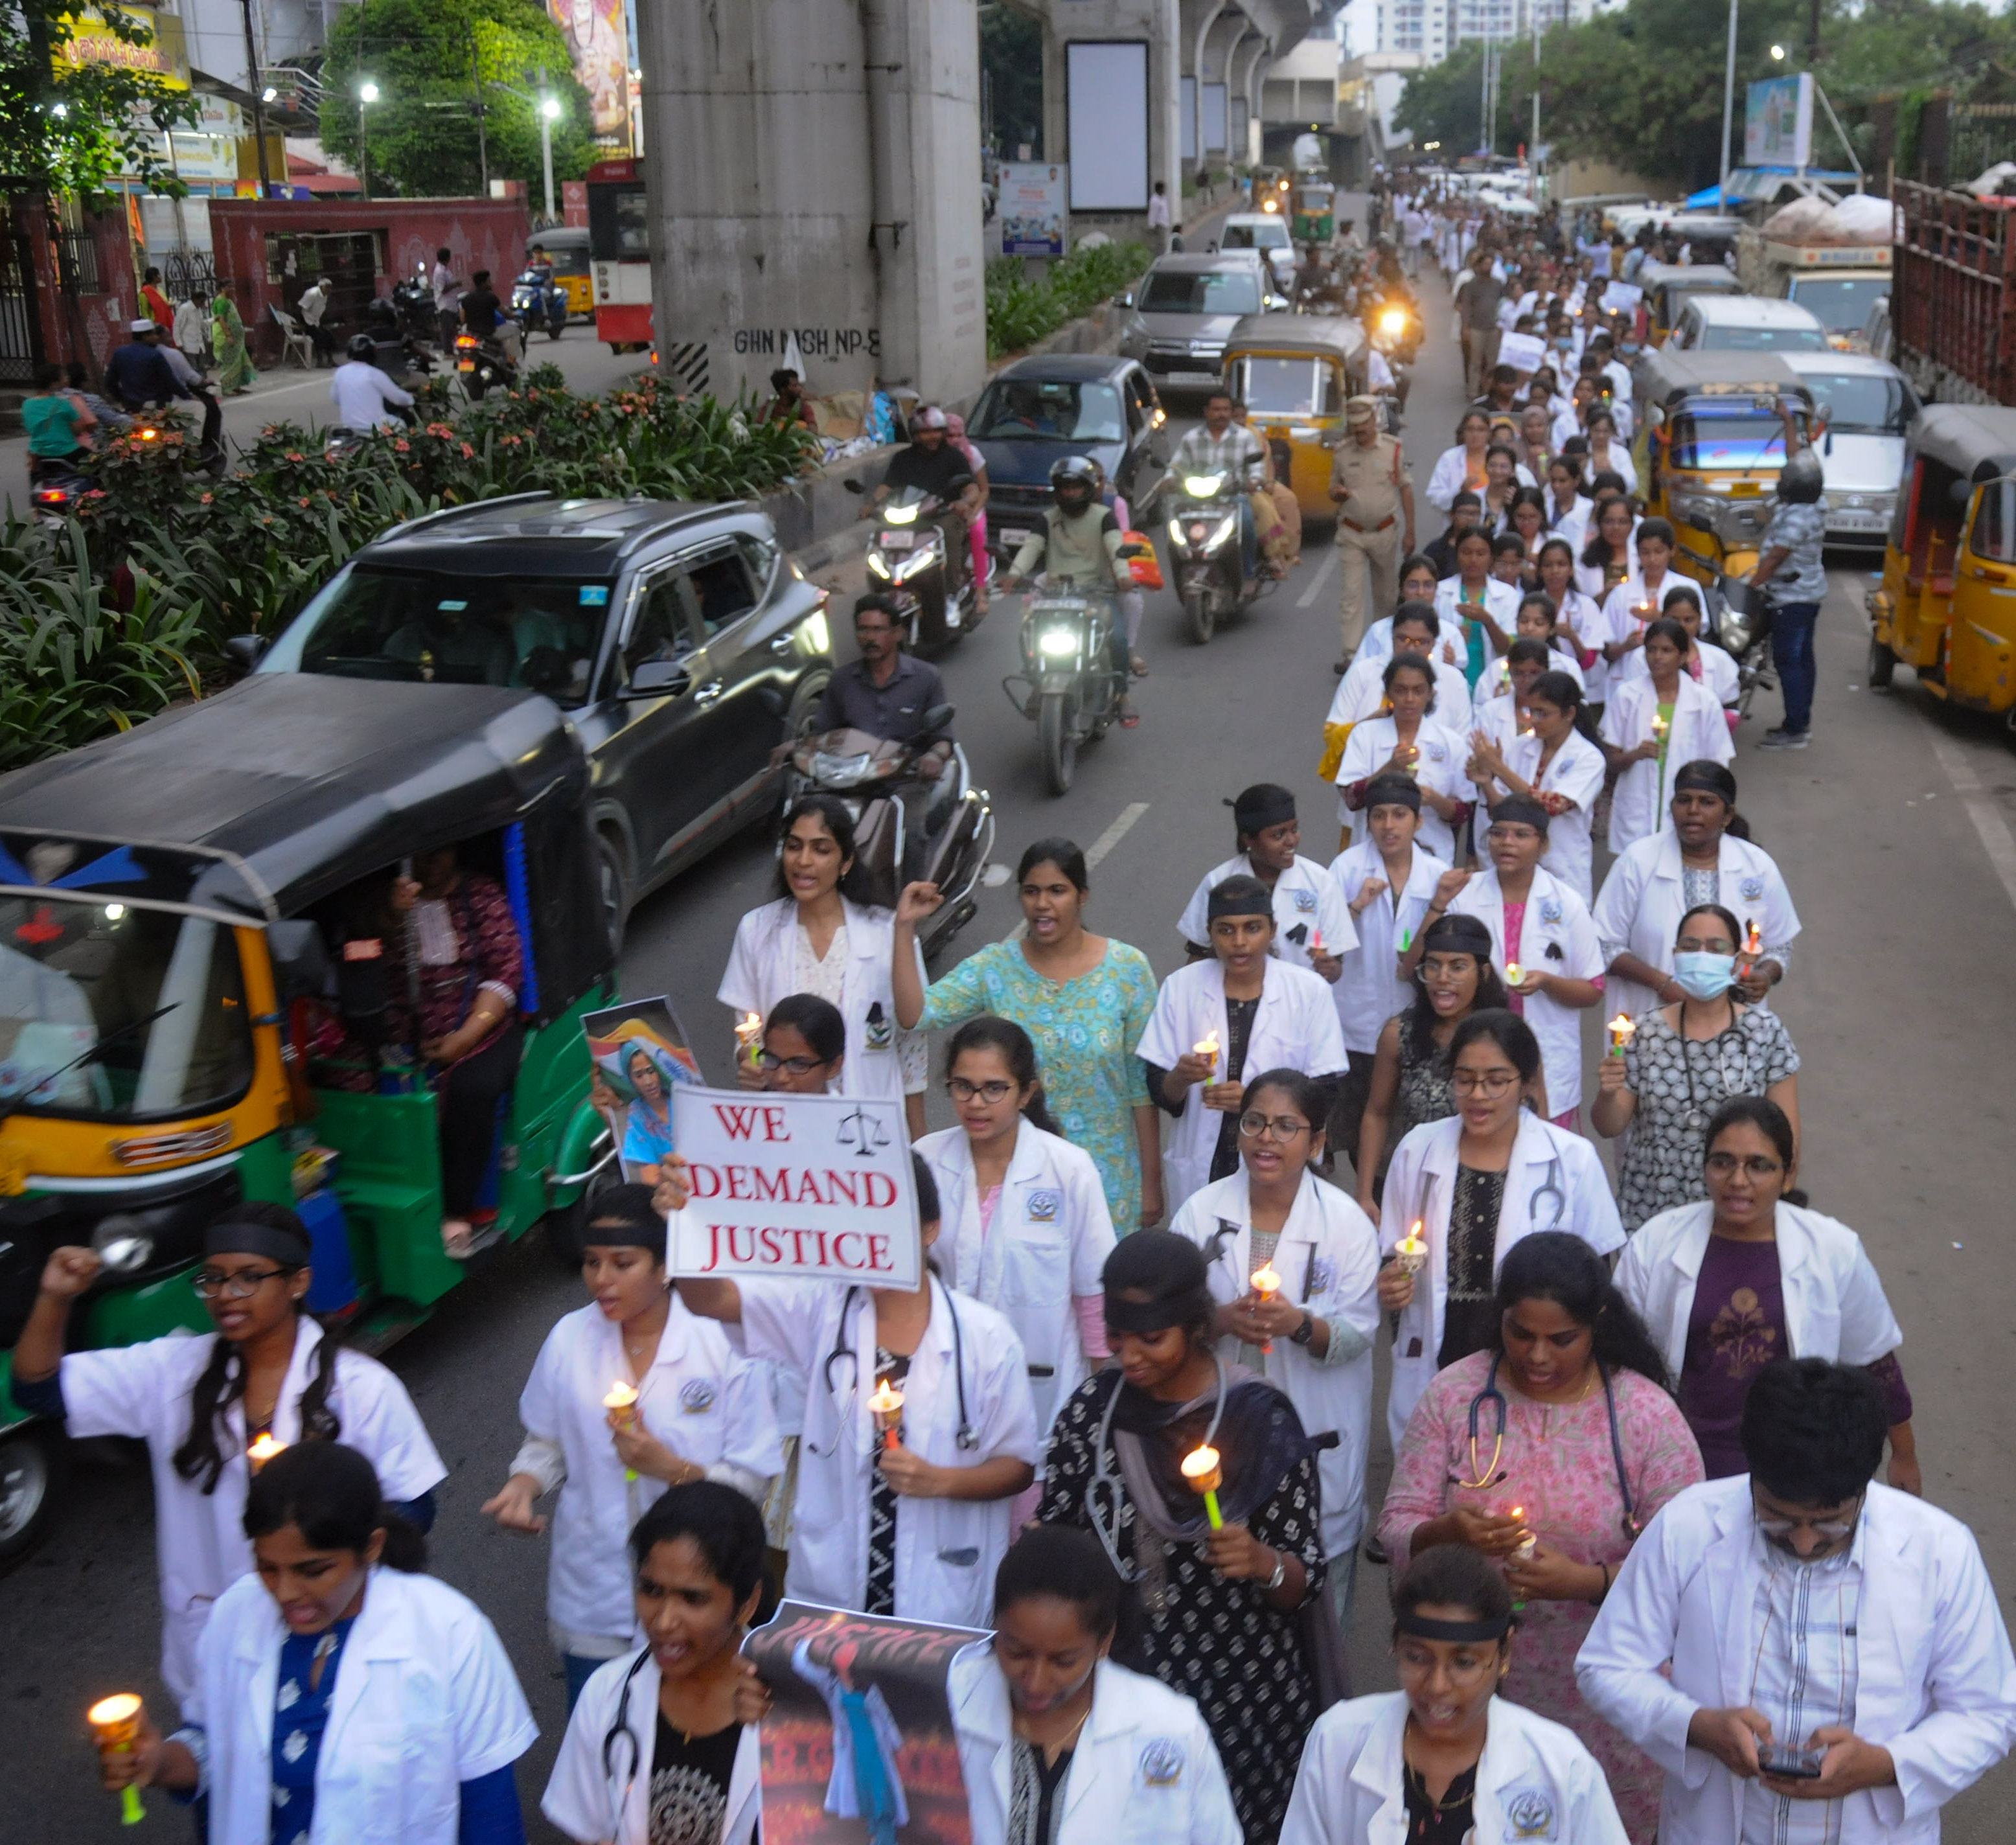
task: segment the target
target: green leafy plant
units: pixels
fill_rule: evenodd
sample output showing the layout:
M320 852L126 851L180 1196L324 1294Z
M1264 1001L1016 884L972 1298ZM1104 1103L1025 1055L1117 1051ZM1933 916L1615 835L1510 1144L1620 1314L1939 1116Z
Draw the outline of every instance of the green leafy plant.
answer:
M988 265L986 280L988 356L998 357L1028 348L1124 289L1147 268L1150 254L1142 245L1129 243L1083 247L1052 265L1046 279L1035 283L1024 278L1021 258L1003 259Z

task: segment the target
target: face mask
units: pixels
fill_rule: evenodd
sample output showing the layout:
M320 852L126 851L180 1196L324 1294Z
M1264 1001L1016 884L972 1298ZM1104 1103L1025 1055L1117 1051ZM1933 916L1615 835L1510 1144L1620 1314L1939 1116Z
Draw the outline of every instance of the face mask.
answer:
M1622 355L1627 357L1635 356L1640 349L1638 343L1632 341L1626 341L1621 344L1619 350Z
M1565 351L1571 347L1572 337L1564 334L1556 336L1553 341L1553 344L1557 349Z
M1704 1002L1720 996L1734 985L1734 955L1706 952L1681 952L1676 956L1674 978L1688 996Z

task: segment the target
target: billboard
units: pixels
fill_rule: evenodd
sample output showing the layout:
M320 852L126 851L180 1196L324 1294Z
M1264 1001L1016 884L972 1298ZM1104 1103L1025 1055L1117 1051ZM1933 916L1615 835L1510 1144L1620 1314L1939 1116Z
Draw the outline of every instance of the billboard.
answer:
M1003 164L999 169L999 212L1003 256L1061 257L1067 254L1067 167L1058 164Z
M1075 41L1065 45L1070 205L1074 211L1146 211L1150 193L1148 146L1148 46L1145 42Z
M1746 166L1805 168L1811 164L1815 81L1809 73L1750 83L1746 92L1744 161Z
M548 12L567 38L575 75L590 96L593 135L599 142L628 148L629 142L628 26L625 16L625 0L546 0Z

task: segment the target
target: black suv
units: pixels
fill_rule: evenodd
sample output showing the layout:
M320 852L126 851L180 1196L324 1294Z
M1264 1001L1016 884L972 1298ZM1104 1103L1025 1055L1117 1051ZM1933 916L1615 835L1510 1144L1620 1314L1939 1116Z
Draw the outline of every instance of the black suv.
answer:
M778 744L807 733L833 666L826 593L806 580L783 552L769 520L753 504L697 505L643 500L568 500L530 493L448 510L397 528L360 550L257 659L257 671L516 687L546 696L569 713L593 767L592 816L600 842L604 899L616 933L638 897L777 805L785 770L772 757ZM245 661L257 645L239 643L232 650Z

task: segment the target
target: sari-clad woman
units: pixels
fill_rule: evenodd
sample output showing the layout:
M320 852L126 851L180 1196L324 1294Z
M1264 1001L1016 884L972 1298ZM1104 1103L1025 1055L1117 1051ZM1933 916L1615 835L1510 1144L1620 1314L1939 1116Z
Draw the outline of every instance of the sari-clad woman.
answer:
M257 382L258 375L250 361L243 321L225 290L221 287L211 302L211 330L218 391L225 396L244 394Z

